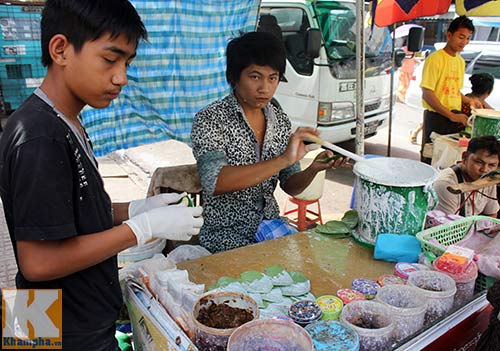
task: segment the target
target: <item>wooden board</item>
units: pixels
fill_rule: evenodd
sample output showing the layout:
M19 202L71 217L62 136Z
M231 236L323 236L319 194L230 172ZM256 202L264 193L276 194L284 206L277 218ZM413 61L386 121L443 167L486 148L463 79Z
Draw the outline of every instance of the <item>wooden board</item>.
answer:
M456 185L446 187L449 191L454 194L459 194L463 192L469 192L482 189L489 186L494 185L500 184L500 174L493 174L495 175L484 177L472 182L466 182L460 183Z
M373 250L361 246L350 239L333 239L325 235L313 233L300 233L288 236L229 251L179 263L177 268L188 270L191 282L206 284L207 288L215 283L222 276L238 277L243 272L250 270L255 270L263 272L266 266L278 264L289 271L297 271L302 273L310 279L312 293L316 296L335 293L339 288L350 288L352 280L360 277L376 280L382 274L394 273L394 263L373 260Z

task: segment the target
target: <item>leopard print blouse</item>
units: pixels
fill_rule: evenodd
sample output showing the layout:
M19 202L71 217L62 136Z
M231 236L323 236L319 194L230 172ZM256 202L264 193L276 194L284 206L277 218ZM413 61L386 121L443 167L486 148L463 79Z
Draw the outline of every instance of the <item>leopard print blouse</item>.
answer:
M213 253L232 249L254 243L257 229L263 219L279 218L279 207L273 195L278 182L283 185L291 175L301 170L298 162L259 184L239 191L213 196L219 172L226 165L236 166L253 164L258 162L275 158L285 152L291 133L291 123L286 114L278 107L270 103L264 109L266 120L266 133L259 160L259 146L252 130L235 96L231 94L223 99L212 103L196 114L191 134L192 145L203 189L204 203L204 223L199 235L200 244Z

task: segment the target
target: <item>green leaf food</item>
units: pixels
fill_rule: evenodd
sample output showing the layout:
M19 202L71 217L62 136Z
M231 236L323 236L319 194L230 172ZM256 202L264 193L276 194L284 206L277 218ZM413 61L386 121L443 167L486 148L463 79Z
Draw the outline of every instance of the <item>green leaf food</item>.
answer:
M247 271L240 274L240 281L243 283L251 283L262 278L263 277L263 273L256 271Z
M347 234L351 232L351 230L347 225L347 224L342 221L335 220L331 220L322 225L318 225L315 229L315 231L320 233L323 234Z
M310 290L310 282L308 278L299 272L290 272L290 276L293 278L294 284L287 286L281 287L282 294L286 296L297 296L307 294Z
M357 211L355 210L350 210L346 212L345 211L344 217L343 215L342 221L348 228L352 230L353 229L357 226L359 220L359 216Z
M273 284L270 278L262 273L257 271L249 271L243 272L240 276L240 280L242 284L247 291L251 293L266 293L270 292L273 287Z
M190 195L184 195L177 203L177 204L181 204L186 206L187 207L193 207L194 205L194 203Z
M277 288L273 288L269 293L265 294L261 294L261 296L263 300L275 303L278 303L283 301L283 296L280 288L276 287Z
M248 293L248 294L257 304L259 308L264 308L267 306L264 303L263 299L261 294L257 293Z
M299 272L291 272L289 273L292 278L294 283L298 283L305 282L309 281L309 279L301 273Z
M293 283L293 281L289 273L282 268L281 266L277 265L272 265L274 266L269 266L265 268L265 274L269 276L274 286L284 286L289 285Z
M226 286L232 283L238 282L240 280L230 277L229 277L224 276L219 278L215 286L215 288L221 288Z
M322 159L318 159L317 162L324 163L328 163L335 160L336 160L343 156L339 154L335 154L331 157L329 157Z

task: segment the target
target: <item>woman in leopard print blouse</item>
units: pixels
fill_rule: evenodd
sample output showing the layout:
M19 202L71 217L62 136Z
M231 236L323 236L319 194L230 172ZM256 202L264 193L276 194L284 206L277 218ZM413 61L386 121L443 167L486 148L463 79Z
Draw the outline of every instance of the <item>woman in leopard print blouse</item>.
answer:
M204 224L199 234L200 244L212 252L219 252L255 243L255 235L261 220L279 218L279 208L273 194L278 182L283 190L291 195L299 194L308 186L318 172L331 167L339 167L346 161L341 158L327 163L315 162L301 172L299 162L309 150L303 141L308 133L319 135L313 128L299 128L292 135L290 121L282 109L270 102L285 71L285 52L282 42L271 34L264 32L250 32L230 41L226 51L227 63L226 77L232 88L232 93L223 99L210 104L196 114L191 135L192 144L204 192ZM324 159L333 155L330 151L324 151L315 159Z

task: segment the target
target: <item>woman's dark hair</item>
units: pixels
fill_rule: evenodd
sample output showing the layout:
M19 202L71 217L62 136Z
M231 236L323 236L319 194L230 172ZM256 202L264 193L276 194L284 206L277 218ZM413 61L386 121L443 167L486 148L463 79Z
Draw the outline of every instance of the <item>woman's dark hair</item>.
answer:
M495 79L493 75L489 73L479 73L471 75L469 79L472 85L472 94L476 96L480 96L485 94L489 94L492 92L494 84L494 79Z
M41 29L42 62L43 66L51 66L52 60L49 51L49 43L54 35L63 34L73 46L76 52L80 51L85 42L96 40L106 33L110 34L113 39L124 33L129 41L138 43L140 39L147 40L147 32L138 14L132 4L127 0L47 0L42 12Z
M240 78L242 70L253 64L261 66L268 66L278 71L281 80L284 74L286 65L285 49L282 42L272 34L267 32L248 32L239 37L233 39L228 43L226 51L226 79L233 89Z
M476 31L472 21L467 17L463 15L454 19L450 24L447 31L453 34L454 33L460 28L466 28L472 32Z
M467 149L467 154L475 153L481 150L486 150L489 155L498 155L500 159L500 143L496 137L491 135L483 136L472 138L469 142Z

